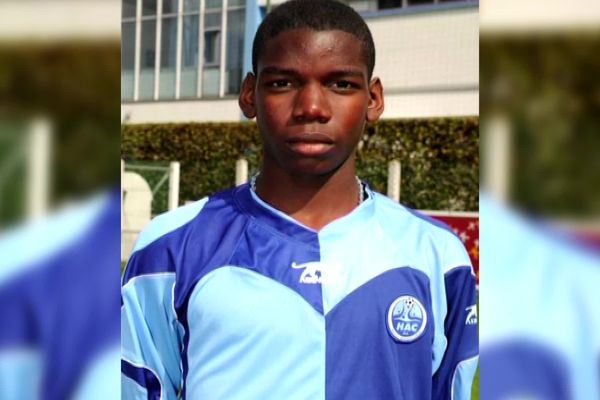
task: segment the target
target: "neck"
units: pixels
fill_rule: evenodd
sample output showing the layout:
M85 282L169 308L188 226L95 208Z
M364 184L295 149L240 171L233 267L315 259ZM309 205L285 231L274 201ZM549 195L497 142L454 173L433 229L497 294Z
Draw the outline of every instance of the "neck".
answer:
M354 168L348 168L348 172L339 170L330 175L324 176L305 176L282 174L272 169L265 169L256 180L256 191L261 199L305 225L317 231L329 223L351 212L359 204L360 192Z

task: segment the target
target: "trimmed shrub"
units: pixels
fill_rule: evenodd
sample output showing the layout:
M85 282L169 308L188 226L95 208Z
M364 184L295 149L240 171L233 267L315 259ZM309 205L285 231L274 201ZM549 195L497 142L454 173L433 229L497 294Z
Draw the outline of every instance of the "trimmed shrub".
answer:
M478 210L479 123L477 117L464 118L413 119L407 120L384 120L367 127L360 144L357 159L358 175L379 192L386 193L388 161L399 159L402 166L401 201L408 206L421 209ZM217 191L233 185L235 176L235 160L241 157L248 159L250 175L258 171L261 157L261 143L255 122L234 123L144 124L122 126L122 158L129 162L150 161L181 161L180 197L183 201L198 199Z

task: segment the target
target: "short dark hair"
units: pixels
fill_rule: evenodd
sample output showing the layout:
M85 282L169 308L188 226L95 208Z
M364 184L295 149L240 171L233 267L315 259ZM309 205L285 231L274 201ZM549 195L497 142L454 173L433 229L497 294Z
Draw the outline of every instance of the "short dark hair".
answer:
M283 32L305 28L317 31L340 30L352 34L362 43L364 60L367 67L369 80L372 75L375 63L375 48L370 30L360 15L348 5L334 0L291 0L280 5L267 15L259 27L254 39L252 53L252 65L255 75L257 71L258 59L262 56L267 42Z

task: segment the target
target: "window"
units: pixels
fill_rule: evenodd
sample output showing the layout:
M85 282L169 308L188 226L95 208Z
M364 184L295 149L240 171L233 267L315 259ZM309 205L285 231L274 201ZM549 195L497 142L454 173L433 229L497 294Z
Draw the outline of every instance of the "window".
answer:
M149 100L153 99L154 95L155 58L156 46L156 18L152 19L141 21L141 37L140 60L141 61L139 76L139 100Z
M160 70L160 81L159 99L175 99L176 89L176 66L177 44L177 17L164 17L162 20L161 47Z
M163 6L162 13L163 15L176 14L178 10L178 1L176 0L163 0L162 5Z
M157 12L157 4L156 0L142 0L142 16L155 16Z
M122 0L122 18L124 19L131 18L135 18L136 14L136 0Z
M205 47L204 52L204 65L209 67L212 66L218 66L220 61L220 31L205 31L204 38Z
M244 50L245 0L228 0L227 8L223 8L223 0L162 0L159 5L158 0L122 0L122 92L121 96L123 101L143 101L173 99L189 99L201 97L218 97L239 92L243 69ZM141 7L136 9L138 1Z
M180 90L180 98L192 98L197 96L198 79L199 35L199 15L187 15L183 17L182 48L182 64Z
M222 6L222 0L206 0L206 8L208 9L217 8L221 8Z
M122 37L121 56L121 98L124 100L133 100L134 94L135 53L135 21L130 22L123 22L121 32Z
M183 9L184 13L195 12L199 11L200 0L183 0L184 4L183 5Z
M244 37L245 25L245 14L244 9L228 10L228 24L226 50L227 51L226 62L226 94L235 94L239 93L241 86L243 70Z
M221 57L221 32L222 12L211 10L205 13L203 41L204 45L203 60L204 67L202 77L202 96L214 97L220 95L221 79L221 73L220 69ZM206 6L220 6L221 1L213 1L207 0Z
M433 5L450 2L470 2L477 3L477 0L345 0L347 4L353 7L358 12L366 12L391 9L406 8L413 6Z

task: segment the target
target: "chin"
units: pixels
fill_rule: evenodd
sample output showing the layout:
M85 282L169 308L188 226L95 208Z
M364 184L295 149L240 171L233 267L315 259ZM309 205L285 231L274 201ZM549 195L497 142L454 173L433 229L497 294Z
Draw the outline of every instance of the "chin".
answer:
M284 171L289 175L323 177L334 174L337 171L352 162L353 158L351 154L344 157L339 155L335 157L331 154L326 155L319 157L305 157L285 151L278 152L276 156L272 153L267 152L263 153L264 157L264 166L268 168L275 168Z
M345 163L333 163L328 160L325 162L321 160L307 159L303 160L297 160L297 162L289 163L289 162L283 167L293 175L316 176L326 176L334 174Z

